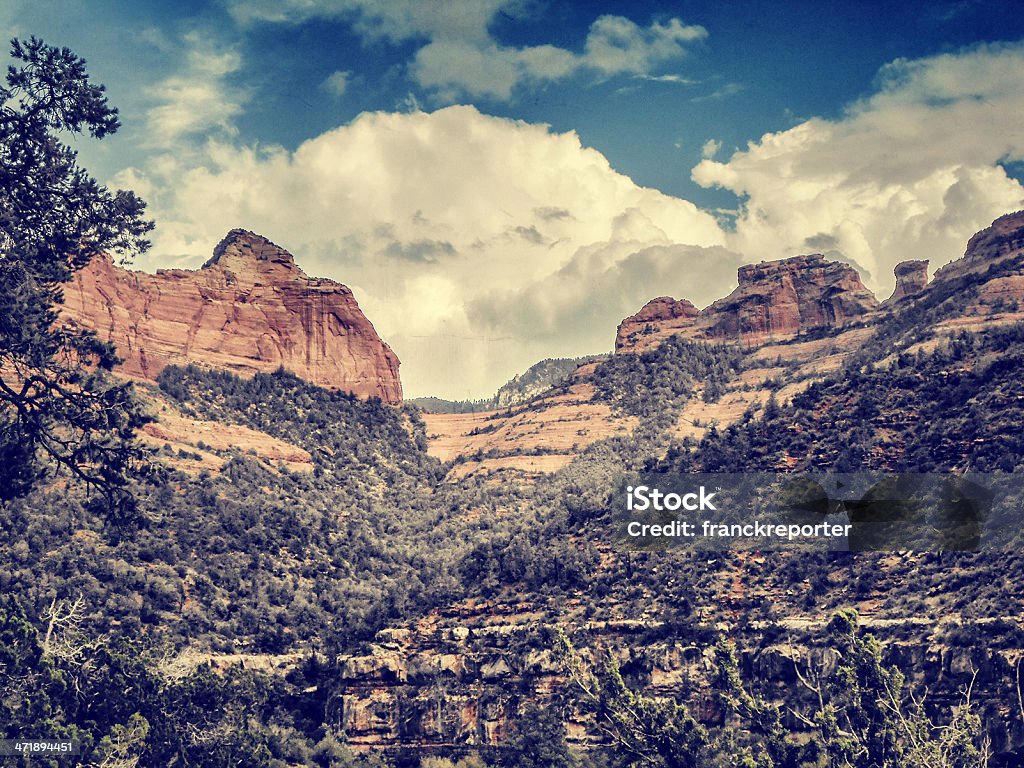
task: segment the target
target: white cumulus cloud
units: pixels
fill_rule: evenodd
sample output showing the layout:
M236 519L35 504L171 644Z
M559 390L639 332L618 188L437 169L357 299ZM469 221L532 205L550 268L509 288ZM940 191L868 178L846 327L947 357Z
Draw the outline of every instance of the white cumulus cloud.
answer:
M713 217L685 201L639 186L613 170L599 152L582 146L576 133L553 133L548 127L483 115L473 107L457 106L430 113L370 113L288 151L212 144L201 166L173 165L121 180L147 190L159 226L143 266L199 265L229 228L240 226L258 231L294 253L308 274L337 279L353 287L364 311L403 360L403 380L409 393L461 397L486 395L511 376L544 357L573 355L610 349L618 322L653 296L670 293L708 302L727 290L739 258L721 248L725 237ZM716 277L697 280L706 271Z
M991 45L913 61L897 60L881 71L876 92L854 104L838 120L810 119L786 131L768 134L722 163L706 158L693 170L693 178L702 185L723 187L747 198L729 245L749 258L776 258L812 250L828 250L866 269L869 285L882 294L892 289L894 265L907 258L930 258L932 270L963 253L967 238L1002 213L1024 207L1024 188L1004 172L1001 162L1024 159L1024 45Z
M240 55L230 48L223 48L198 33L192 32L184 36L185 60L179 71L147 89L146 95L154 104L146 113L147 143L154 146L174 148L182 137L218 130L228 133L234 133L233 119L241 114L246 97L244 92L227 84L227 77L239 69L242 62Z
M598 16L588 30L581 53L551 45L515 47L498 44L488 29L499 11L509 19L536 11L528 0L450 0L441 4L416 0L233 0L228 7L240 22L295 23L320 16L350 20L354 29L368 39L386 39L396 42L421 39L425 42L416 52L408 68L415 82L449 103L465 96L510 100L516 86L555 81L584 70L603 78L622 74L661 78L668 82L690 82L679 74L651 75L656 67L683 57L691 44L708 36L707 30L699 25L687 25L677 18L642 26L623 16L610 14Z
M581 63L609 74L627 73L640 75L648 73L652 66L680 57L685 53L687 44L705 38L708 34L706 29L698 25L685 25L678 18L673 18L664 23L655 22L645 29L623 16L603 15L592 24L585 43L585 52Z

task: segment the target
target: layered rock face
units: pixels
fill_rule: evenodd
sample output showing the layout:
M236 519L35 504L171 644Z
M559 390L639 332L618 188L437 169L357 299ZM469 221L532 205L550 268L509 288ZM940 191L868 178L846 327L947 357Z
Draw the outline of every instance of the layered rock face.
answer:
M548 706L571 685L564 666L540 638L559 627L534 624L434 627L425 632L406 628L381 630L367 655L339 657L333 727L356 749L388 747L425 750L455 744L466 746L498 746L508 738L528 701ZM717 666L713 650L671 640L648 640L662 625L648 621L620 620L587 627L592 647L616 648L619 663L629 663L645 694L685 701L694 717L705 726L721 727L727 715L713 691ZM929 687L930 701L949 707L959 701L961 691L974 682L975 707L993 707L1015 683L1015 650L1009 647L963 648L919 640L899 640L895 627L910 627L910 621L872 627L883 643L883 662L913 670L913 682ZM745 647L737 659L744 677L772 682L771 698L778 702L808 702L809 691L799 683L800 666L832 668L839 656L833 651L814 648L798 631L784 643ZM570 706L562 710L569 743L584 748L597 746L600 729L595 727L591 715ZM1019 746L1021 735L1012 724L1012 715L1004 715L992 749L1004 753ZM586 647L580 651L589 664L594 658Z
M854 268L844 263L826 261L822 255L816 254L739 267L738 287L728 296L699 311L688 301L663 297L654 300L619 326L616 341L616 352L636 352L655 345L668 336L679 333L696 338L739 340L747 344L759 344L772 339L788 338L802 331L838 326L872 311L879 306L877 299L863 284Z
M846 263L825 261L823 255L815 254L739 267L738 286L729 296L717 301L701 312L698 323L711 338L734 338L753 343L808 330L839 325L878 308L878 301L862 283L856 270Z
M897 264L894 270L896 281L896 286L892 295L885 303L894 303L919 294L928 286L928 260L909 260Z
M700 312L696 306L686 299L677 300L670 297L659 297L650 301L638 312L622 321L618 328L615 343L616 351L627 349L638 351L648 346L653 339L645 338L656 334L659 339L680 329L692 326Z
M985 272L998 263L1007 261L1020 262L1024 256L1024 210L998 217L990 226L971 237L963 257L936 270L934 281L951 280L973 273Z
M198 270L160 270L154 275L121 269L106 258L96 258L65 286L64 319L96 331L101 338L113 342L124 361L119 370L129 376L153 379L168 365L194 363L246 375L284 368L317 385L398 404L402 400L398 359L361 311L350 289L330 280L310 278L296 265L292 255L260 235L236 228L218 244L211 259Z
M972 282L978 283L978 303L992 309L1016 311L1024 304L1024 210L997 218L991 226L974 235L969 241L963 257L944 266L936 271L933 284L938 286L955 281Z

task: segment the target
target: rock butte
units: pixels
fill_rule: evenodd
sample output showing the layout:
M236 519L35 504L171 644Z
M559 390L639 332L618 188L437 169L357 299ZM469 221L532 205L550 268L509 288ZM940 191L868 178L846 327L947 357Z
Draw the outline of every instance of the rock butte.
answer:
M921 293L926 288L928 281L928 260L910 260L898 263L894 269L896 280L896 286L892 295L886 303L894 303Z
M664 297L656 298L620 324L615 341L615 353L644 351L655 347L670 336L679 335L694 339L735 340L752 347L793 338L802 332L839 327L855 321L863 320L880 310L888 310L929 290L928 260L906 260L894 267L897 283L893 295L881 305L861 281L858 272L846 263L826 261L820 253L739 267L737 288L728 296L699 311L688 301ZM937 284L987 270L1024 254L1024 210L999 217L987 228L970 237L964 256L938 269L931 284ZM991 278L979 288L983 300L1008 303L1024 300L1024 275L1011 269L1009 274Z
M862 283L858 272L848 264L826 261L822 255L814 254L777 261L743 266L738 269L738 287L728 296L713 303L699 315L698 324L710 338L723 339L738 338L747 343L755 343L804 330L835 326L870 312L878 306L878 301Z
M124 361L118 371L134 378L155 379L166 366L193 363L245 375L273 371L281 366L314 384L396 404L402 401L398 359L359 308L350 288L330 280L310 278L296 265L291 254L258 234L235 228L216 246L212 258L198 270L158 270L155 275L122 269L107 258L96 258L64 287L64 320L95 330L102 339L113 342Z
M615 343L616 351L628 349L636 345L630 341L631 337L635 340L634 334L644 334L648 328L657 328L664 331L674 328L680 329L691 326L700 312L696 306L686 299L676 300L670 297L660 297L650 301L638 312L622 321L618 328Z
M723 340L738 340L750 346L793 336L801 331L838 326L877 309L879 302L864 285L855 269L846 263L826 261L820 253L781 260L741 266L738 270L738 287L731 293L699 312L690 302L663 297L651 302L620 325L616 340L615 352L636 352L654 346L667 336L681 333L689 337Z

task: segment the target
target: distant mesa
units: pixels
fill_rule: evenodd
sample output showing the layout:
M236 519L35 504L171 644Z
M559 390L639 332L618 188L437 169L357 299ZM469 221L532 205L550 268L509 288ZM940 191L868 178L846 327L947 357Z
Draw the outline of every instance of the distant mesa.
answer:
M965 280L977 285L977 300L964 312L979 314L979 306L1016 312L1024 300L1024 211L1004 215L970 239L964 256L938 269L930 283L928 279L928 260L906 260L895 266L896 287L892 296L881 305L862 282L856 270L848 264L826 260L823 255L815 254L739 267L737 289L699 312L690 302L664 296L653 300L619 326L615 346L615 352L642 352L677 334L692 339L736 340L750 347L787 339L809 331L839 327L874 316L879 310L900 312L903 305L925 295L935 287L948 291L953 283Z
M738 286L733 292L701 311L688 301L662 297L654 300L620 325L616 340L616 352L635 352L655 346L668 336L679 333L692 338L738 340L750 345L792 336L802 331L838 326L871 312L879 306L877 299L863 284L857 271L848 264L828 261L819 253L740 267L738 271Z
M64 287L64 320L96 331L101 338L113 342L124 361L118 371L133 378L155 379L166 366L192 363L247 375L284 368L314 384L396 404L402 401L398 358L365 317L349 288L332 280L309 278L296 264L293 256L261 235L235 228L214 248L213 255L199 270L158 270L155 275L119 268L107 257L96 258Z
M748 343L758 343L774 338L790 336L802 331L838 326L878 308L878 300L863 284L857 271L846 263L826 261L821 253L739 267L738 286L729 296L717 301L701 312L697 322L709 337L719 339L739 339Z

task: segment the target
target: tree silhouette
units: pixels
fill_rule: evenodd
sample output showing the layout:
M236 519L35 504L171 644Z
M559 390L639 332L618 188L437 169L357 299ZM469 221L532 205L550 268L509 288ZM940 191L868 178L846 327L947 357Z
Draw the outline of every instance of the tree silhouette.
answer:
M128 384L112 381L106 372L117 362L113 347L87 332L62 322L57 311L63 299L62 284L101 252L127 257L148 247L145 236L154 226L142 218L144 203L129 191L108 191L77 164L77 153L61 141L61 135L87 133L98 140L118 129L117 111L108 105L102 86L90 83L83 60L69 50L52 47L34 37L28 41L12 40L11 57L19 64L10 66L0 93L0 475L0 498L9 499L29 493L49 468L63 468L101 494L114 521L123 523L134 515L133 497L125 490L127 474L142 455L133 441L133 430L145 421Z

